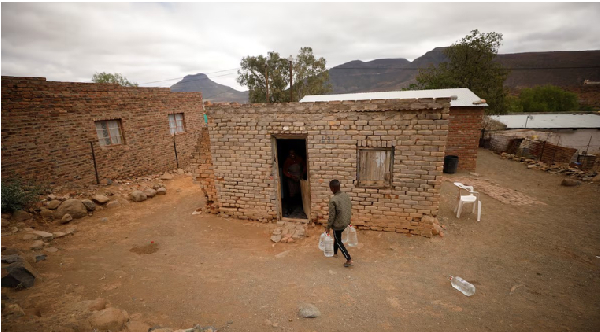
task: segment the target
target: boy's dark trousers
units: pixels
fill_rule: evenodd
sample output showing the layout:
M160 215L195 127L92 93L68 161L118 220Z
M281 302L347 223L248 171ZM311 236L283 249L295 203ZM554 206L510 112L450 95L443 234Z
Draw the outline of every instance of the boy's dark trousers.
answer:
M343 230L333 230L334 238L334 254L337 254L338 248L340 249L346 260L351 260L351 257L347 250L342 242L342 234Z

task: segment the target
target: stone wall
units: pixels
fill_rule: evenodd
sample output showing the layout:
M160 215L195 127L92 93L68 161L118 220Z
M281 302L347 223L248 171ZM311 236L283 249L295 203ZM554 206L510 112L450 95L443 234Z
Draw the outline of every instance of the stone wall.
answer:
M448 155L455 155L459 157L459 162L458 169L467 170L476 170L477 152L483 124L484 107L450 107L448 138L445 154Z
M273 168L273 137L305 137L307 141L309 175L311 191L311 220L325 224L328 216L329 180L338 179L353 201L353 224L369 229L410 233L431 236L435 217L438 213L443 162L448 131L449 99L422 99L418 100L381 100L353 102L270 104L204 104L208 114L212 156L219 211L242 219L275 220L278 214L277 173ZM356 184L358 150L364 147L384 147L393 149L392 187L387 188L365 188Z
M189 164L200 134L199 130L204 125L201 93L171 93L168 88L127 88L112 84L103 84L60 82L49 82L44 78L7 77L2 76L2 177L19 177L57 184L76 183L96 183L92 152L93 146L100 179L134 177L177 168L174 149L175 140L180 168ZM100 147L94 121L120 119L124 140L122 144ZM169 130L168 114L184 113L186 132L172 136Z

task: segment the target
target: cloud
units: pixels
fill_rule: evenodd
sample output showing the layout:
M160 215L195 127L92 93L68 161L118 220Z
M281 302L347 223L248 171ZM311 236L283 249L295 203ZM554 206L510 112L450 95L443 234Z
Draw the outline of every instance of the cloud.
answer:
M437 46L446 46L460 39L474 28L484 32L502 32L505 38L500 53L600 49L600 30L592 28L600 14L600 5L596 3L422 3L282 3L224 3L2 3L2 75L27 76L44 76L50 80L89 81L95 72L119 72L131 80L140 83L170 79L200 72L210 73L238 67L242 56L263 54L273 49L283 56L295 55L301 46L312 46L315 54L326 58L329 67L356 59L395 58L416 58ZM218 82L242 90L237 84L235 70L208 75ZM170 86L175 80L143 86Z

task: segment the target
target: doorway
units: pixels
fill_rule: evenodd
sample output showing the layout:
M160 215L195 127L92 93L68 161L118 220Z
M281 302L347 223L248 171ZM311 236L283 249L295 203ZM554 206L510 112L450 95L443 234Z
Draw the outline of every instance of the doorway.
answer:
M277 183L279 207L278 215L283 218L300 219L307 219L310 214L310 187L308 177L307 147L305 138L276 138L274 143L276 152L275 161L278 172L278 179Z

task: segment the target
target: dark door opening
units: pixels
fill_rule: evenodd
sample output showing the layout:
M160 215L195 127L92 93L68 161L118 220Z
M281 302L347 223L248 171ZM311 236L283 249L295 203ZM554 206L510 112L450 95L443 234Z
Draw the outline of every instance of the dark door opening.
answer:
M278 160L281 209L281 214L283 217L299 219L307 219L308 210L310 207L310 195L308 183L307 156L306 139L276 139L277 149L277 160Z

